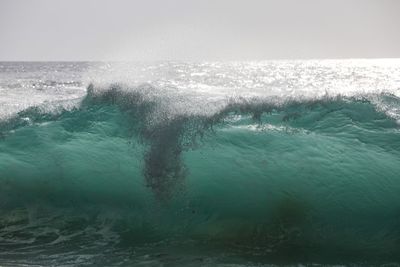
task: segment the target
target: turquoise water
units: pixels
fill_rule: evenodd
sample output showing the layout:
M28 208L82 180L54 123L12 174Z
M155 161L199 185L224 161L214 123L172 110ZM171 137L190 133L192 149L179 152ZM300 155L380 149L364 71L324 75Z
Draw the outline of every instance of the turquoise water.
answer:
M380 93L369 95L324 97L312 100L295 99L277 103L259 99L248 100L239 98L229 102L211 115L183 113L178 116L163 116L157 113L159 103L143 96L140 92L126 91L117 86L95 93L91 84L87 94L76 108L49 113L37 107L28 108L0 123L0 264L74 265L171 266L228 266L256 266L272 264L315 264L373 265L400 262L400 124L396 119L377 107L371 99L378 100L386 106L400 107L400 99L392 94Z

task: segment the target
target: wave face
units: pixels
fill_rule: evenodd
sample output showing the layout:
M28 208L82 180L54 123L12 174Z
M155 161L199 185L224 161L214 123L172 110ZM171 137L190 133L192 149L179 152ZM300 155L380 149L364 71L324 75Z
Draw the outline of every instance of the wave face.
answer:
M38 107L29 108L2 122L0 126L0 263L11 266L28 264L67 266L75 265L170 266L199 266L229 263L236 266L250 264L294 264L303 263L372 265L399 261L400 237L400 128L397 118L390 115L384 107L400 108L400 99L391 93L349 97L339 96L278 102L256 99L233 98L211 113L188 112L173 116L163 113L158 100L144 95L141 90L127 90L118 85L99 91L91 84L86 95L77 107L57 112L48 112Z

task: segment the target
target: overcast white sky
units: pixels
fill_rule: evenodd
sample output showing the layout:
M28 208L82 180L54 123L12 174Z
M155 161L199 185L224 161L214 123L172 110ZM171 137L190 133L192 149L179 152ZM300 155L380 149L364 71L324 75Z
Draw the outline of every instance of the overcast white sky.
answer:
M0 60L248 60L300 58L337 58L400 57L400 0L141 0L0 0Z

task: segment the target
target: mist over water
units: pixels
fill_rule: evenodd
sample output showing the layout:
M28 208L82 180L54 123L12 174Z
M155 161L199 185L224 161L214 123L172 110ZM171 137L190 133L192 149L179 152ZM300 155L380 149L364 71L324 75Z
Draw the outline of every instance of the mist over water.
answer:
M69 266L271 266L284 264L349 265L372 266L399 262L400 230L400 60L328 60L312 61L217 62L202 63L168 62L144 63L0 63L0 265L23 266L27 264Z

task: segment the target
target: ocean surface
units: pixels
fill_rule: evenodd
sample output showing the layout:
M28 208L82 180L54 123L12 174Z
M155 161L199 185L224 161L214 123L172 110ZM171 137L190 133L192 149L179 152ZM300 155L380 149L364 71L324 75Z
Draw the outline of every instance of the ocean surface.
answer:
M400 59L376 59L372 60L324 60L240 62L164 62L142 63L103 62L0 62L0 266L348 266L400 266Z

